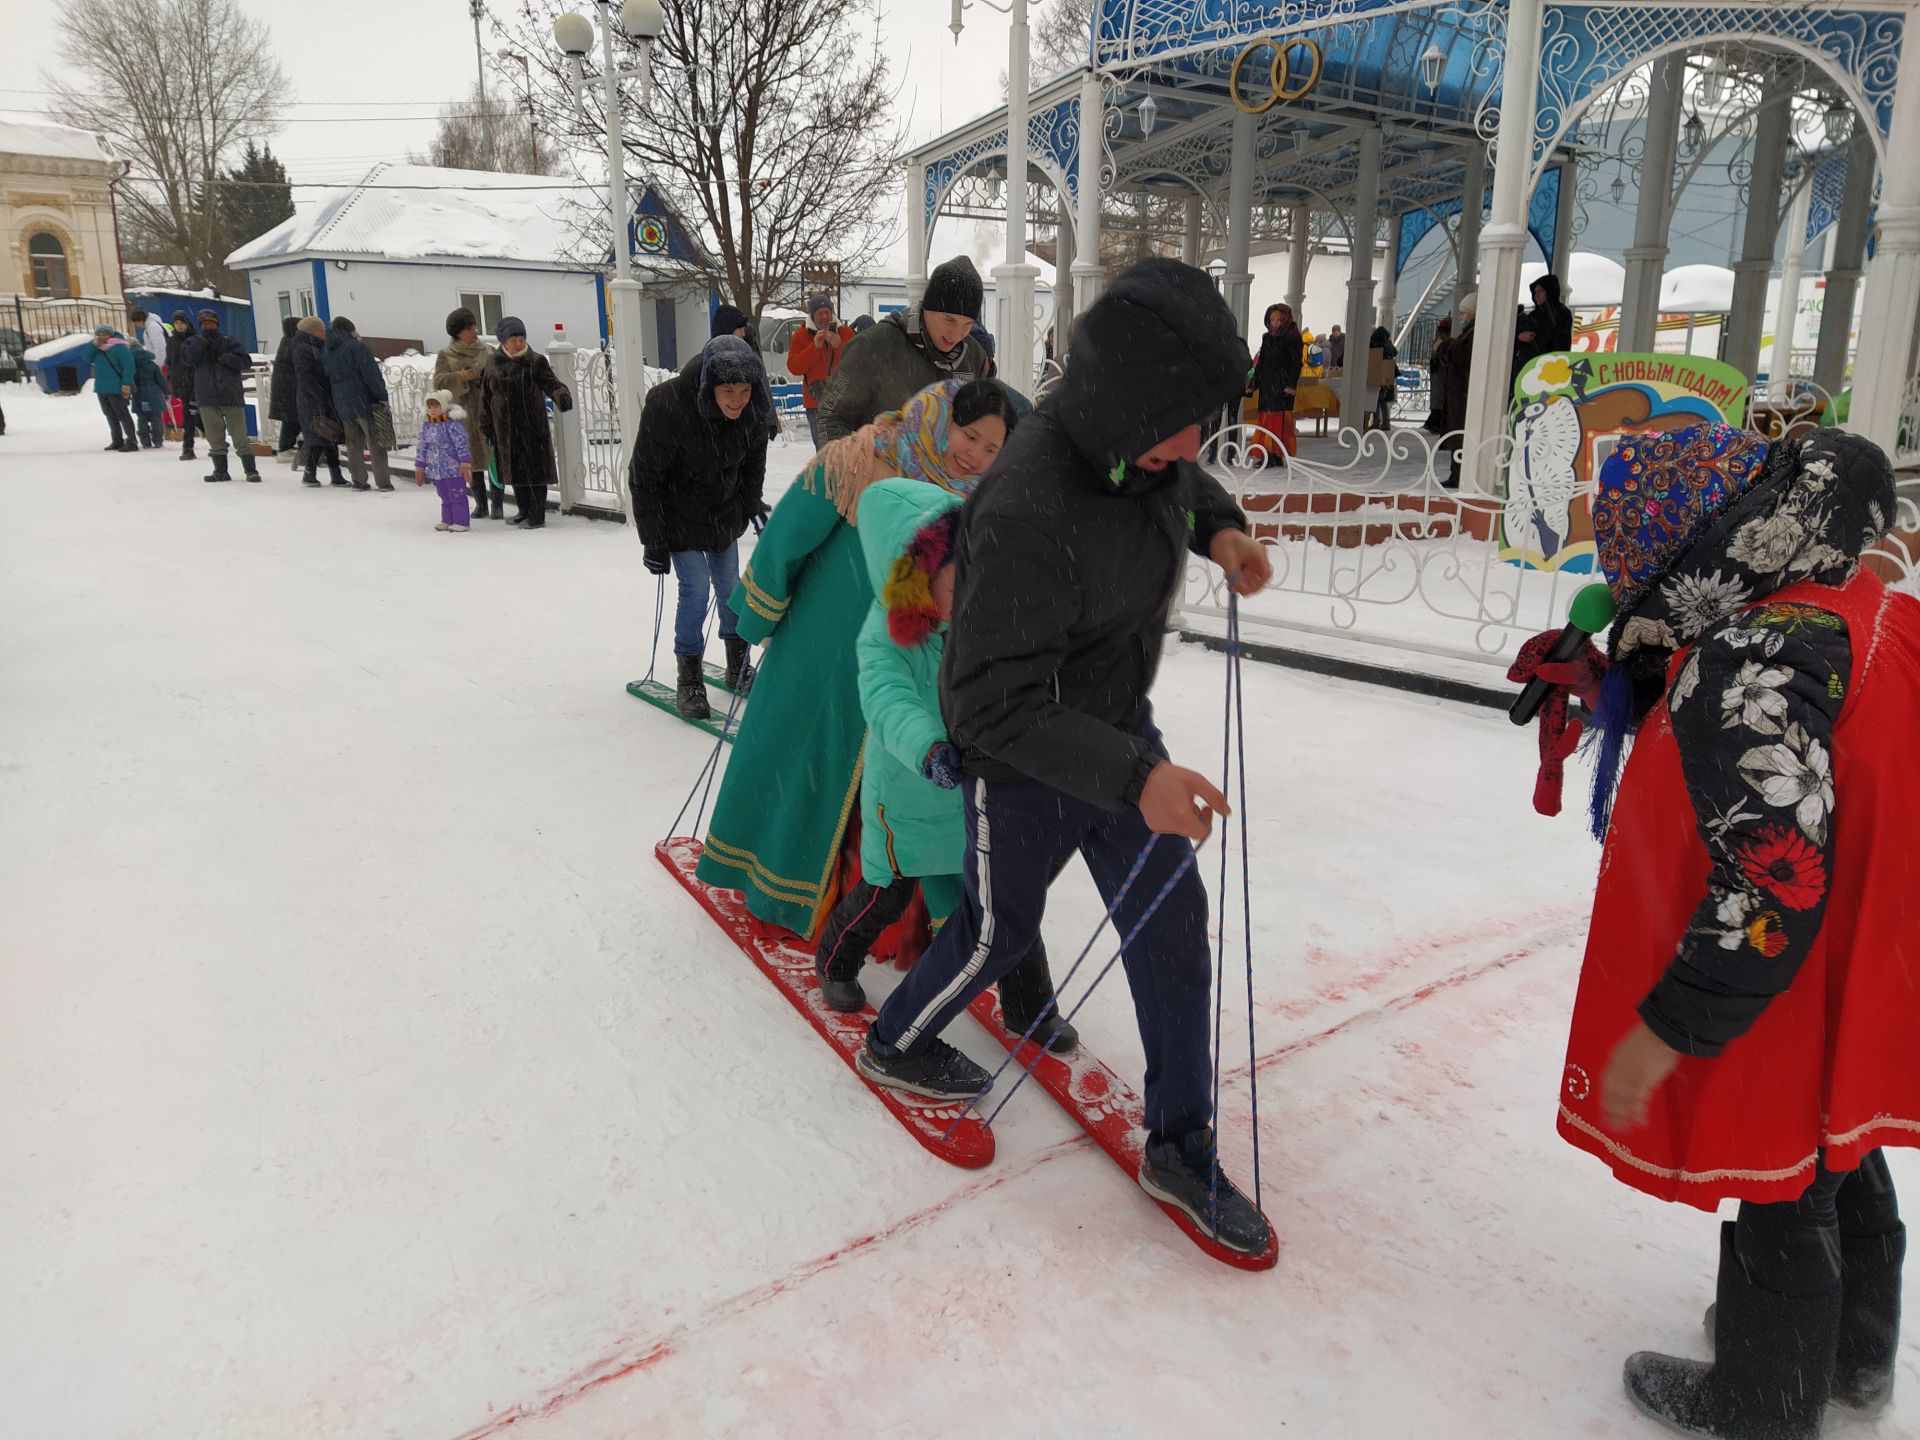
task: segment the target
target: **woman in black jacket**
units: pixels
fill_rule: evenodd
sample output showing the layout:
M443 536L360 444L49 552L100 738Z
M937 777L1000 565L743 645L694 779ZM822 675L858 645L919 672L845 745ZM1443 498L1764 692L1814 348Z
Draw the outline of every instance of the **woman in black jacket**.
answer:
M303 484L318 487L317 466L324 455L334 486L344 487L349 483L341 472L338 442L343 434L335 408L325 363L326 326L316 317L307 316L297 321L291 356L296 417L304 441L305 465Z
M1278 302L1267 309L1264 320L1265 329L1253 370L1253 383L1257 394L1258 424L1273 435L1286 455L1297 454L1297 437L1293 413L1303 360L1303 340L1290 306ZM1274 456L1262 445L1270 462Z
M545 357L530 348L524 322L517 316L506 316L495 327L499 346L481 376L481 428L495 459L501 485L513 488L519 512L509 523L529 530L544 527L547 486L557 483L557 467L547 406L549 399L560 412L570 411L573 401L569 388L557 378Z
M283 335L276 350L271 368L268 419L279 422L280 428L275 451L278 456L294 452L299 431L296 386L293 370L294 339L299 317L287 316L282 319Z
M1541 355L1571 350L1573 341L1573 319L1571 311L1561 300L1562 286L1558 277L1550 273L1539 277L1530 288L1533 307L1523 312L1516 336L1513 378L1517 378L1520 370L1531 360Z
M728 688L740 692L751 682L747 642L737 636L737 618L728 601L738 581L738 537L764 512L762 499L772 404L762 359L745 341L728 335L713 339L676 377L649 390L628 475L632 507L648 570L660 576L672 570L679 581L674 646L677 659L677 706L686 718L701 719L710 715L702 674L703 626L709 592L717 601Z

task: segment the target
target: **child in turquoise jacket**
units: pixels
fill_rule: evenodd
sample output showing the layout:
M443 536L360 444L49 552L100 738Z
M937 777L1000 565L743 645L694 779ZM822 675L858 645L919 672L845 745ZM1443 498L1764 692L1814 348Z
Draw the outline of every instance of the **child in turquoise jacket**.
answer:
M861 707L868 726L861 781L861 883L843 896L826 923L815 956L827 1004L850 1014L866 1004L857 976L873 940L905 912L918 882L936 924L961 901L965 846L963 811L956 793L960 769L939 711L938 679L953 583L951 552L961 497L923 480L891 479L869 485L858 502L857 529L876 596L856 642Z

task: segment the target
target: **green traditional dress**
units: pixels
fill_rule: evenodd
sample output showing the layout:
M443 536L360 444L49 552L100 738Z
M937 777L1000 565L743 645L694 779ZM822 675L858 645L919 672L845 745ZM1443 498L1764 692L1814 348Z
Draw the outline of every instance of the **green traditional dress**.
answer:
M696 875L707 884L741 892L752 914L807 938L815 937L836 899L835 869L849 817L858 801L866 727L859 700L856 640L874 598L858 533L841 512L856 499L834 485L826 450L816 457L776 505L731 598L741 638L765 647L716 802ZM896 474L932 481L959 495L971 488L971 479L951 480L942 473L951 396L960 383L949 381L923 392L891 422L879 452Z

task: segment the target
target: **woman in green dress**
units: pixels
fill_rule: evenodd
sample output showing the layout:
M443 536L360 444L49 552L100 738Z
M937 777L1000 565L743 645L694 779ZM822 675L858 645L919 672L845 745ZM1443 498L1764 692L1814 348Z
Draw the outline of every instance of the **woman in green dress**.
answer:
M711 886L741 892L754 916L814 940L838 896L836 870L850 817L857 811L866 727L859 703L855 641L874 597L854 522L860 496L871 483L886 478L919 478L964 496L996 456L1014 416L1006 391L998 382L946 380L921 391L905 407L824 448L793 483L773 511L731 598L740 637L765 649L714 807L697 875ZM1010 1019L1033 1017L1053 994L1039 950L1002 998Z

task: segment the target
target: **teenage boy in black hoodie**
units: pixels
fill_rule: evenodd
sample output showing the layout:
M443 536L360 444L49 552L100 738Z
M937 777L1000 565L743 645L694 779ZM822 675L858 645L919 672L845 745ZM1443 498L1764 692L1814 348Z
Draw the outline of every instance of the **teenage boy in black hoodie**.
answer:
M990 1077L936 1036L969 1001L1013 966L1038 937L1049 886L1077 851L1110 904L1148 843L1153 847L1115 917L1126 936L1227 802L1211 782L1169 761L1147 702L1187 550L1214 559L1246 595L1270 580L1272 567L1224 490L1196 464L1202 423L1243 390L1248 350L1205 273L1169 260L1146 260L1125 271L1075 328L1067 371L1049 402L1022 424L962 512L956 545L957 583L940 684L943 718L963 761L967 826L966 899L878 1014L858 1063L873 1082L943 1099L977 1096ZM1210 967L1206 895L1195 866L1187 868L1124 956L1147 1060L1145 1188L1208 1230L1212 1163L1209 1039ZM1234 1249L1259 1254L1270 1238L1263 1217L1222 1175L1215 1238Z

